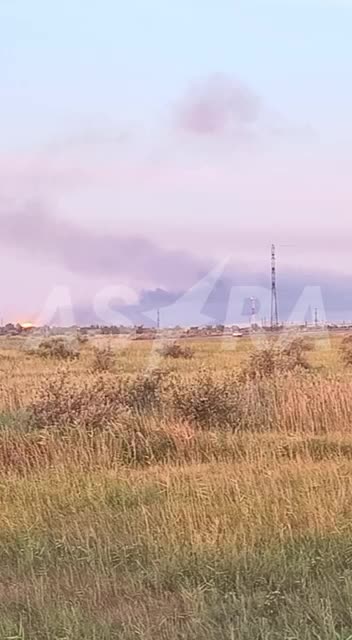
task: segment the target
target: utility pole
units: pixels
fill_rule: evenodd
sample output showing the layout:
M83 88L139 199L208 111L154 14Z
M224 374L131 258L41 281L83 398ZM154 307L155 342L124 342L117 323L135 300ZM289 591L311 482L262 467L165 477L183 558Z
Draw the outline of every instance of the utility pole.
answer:
M278 304L277 294L276 277L276 251L275 246L276 245L272 244L271 251L271 329L279 327Z
M157 329L159 332L160 328L160 309L158 309L157 312Z

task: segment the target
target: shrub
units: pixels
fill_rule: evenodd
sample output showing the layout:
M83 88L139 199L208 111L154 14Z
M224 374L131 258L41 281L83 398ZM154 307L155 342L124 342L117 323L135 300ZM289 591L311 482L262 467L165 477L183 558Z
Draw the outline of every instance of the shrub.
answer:
M127 414L137 416L160 406L162 395L161 389L162 379L161 372L155 371L149 374L123 377L106 372L97 375L75 376L67 369L62 369L45 378L36 390L33 398L29 405L28 410L31 425L38 428L81 426L90 429L103 429L112 424L125 419Z
M348 366L352 365L352 334L349 334L345 335L341 343L340 348L341 355L344 362L344 363Z
M36 354L40 357L46 359L50 359L71 360L79 358L79 351L73 348L73 347L68 341L63 338L59 337L48 339L43 340L39 345Z
M180 358L191 359L194 354L193 350L188 346L182 346L176 342L170 342L163 345L159 350L159 354L167 358L173 358L175 359Z
M342 356L344 363L348 366L352 365L352 347L348 349L346 349L344 350Z
M112 421L117 420L123 412L123 395L120 390L121 384L119 379L107 375L80 377L73 376L70 372L64 369L43 380L36 392L33 399L28 408L31 417L30 421L32 425L38 428L80 426L96 429L105 426Z
M300 369L309 370L311 367L306 357L306 352L313 348L310 343L301 338L297 338L284 345L279 345L273 342L259 349L254 350L250 355L247 362L242 370L241 378L244 379L248 378L252 379L258 377L268 377L278 373L282 373L289 372L295 369Z
M182 377L175 377L170 387L171 399L173 410L177 417L198 425L202 427L227 427L236 428L239 423L242 409L240 399L240 386L237 379L233 376L215 376L211 371L201 370L196 376L189 379Z
M77 340L78 344L83 346L89 342L89 338L87 334L79 332L78 332L77 336Z
M304 337L300 336L288 340L286 346L283 346L283 350L286 354L290 355L295 354L300 354L310 352L314 350L314 345L311 341Z
M298 337L294 339L289 341L287 345L282 347L282 352L283 356L287 358L287 366L288 370L299 368L306 370L310 370L311 366L307 359L307 353L314 350L314 344L310 341L302 337Z
M130 377L129 379L125 379L125 383L123 389L123 403L129 408L137 412L142 412L160 409L162 404L165 399L165 393L167 386L167 373L159 369L155 369L149 372Z
M115 368L116 361L114 353L110 346L102 348L97 347L93 347L92 352L92 358L90 368L93 372L106 372L113 371Z
M348 333L350 334L346 334L343 338L341 344L342 348L344 346L351 346L352 344L352 333Z

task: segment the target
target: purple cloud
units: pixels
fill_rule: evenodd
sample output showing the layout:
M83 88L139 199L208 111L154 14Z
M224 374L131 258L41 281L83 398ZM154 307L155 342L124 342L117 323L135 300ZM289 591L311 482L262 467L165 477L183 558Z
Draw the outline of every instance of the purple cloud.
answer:
M284 116L264 104L261 98L250 88L233 77L218 73L205 79L192 87L178 106L176 112L176 124L177 128L187 133L198 136L217 137L226 136L237 141L251 142L261 137L270 139L281 138L297 142L313 142L316 138L316 133L313 127L308 124L301 125L289 122Z
M250 89L225 75L217 74L207 79L193 88L188 94L178 110L177 117L178 126L187 132L199 135L217 135L232 131L247 131L261 116L262 108L261 101Z

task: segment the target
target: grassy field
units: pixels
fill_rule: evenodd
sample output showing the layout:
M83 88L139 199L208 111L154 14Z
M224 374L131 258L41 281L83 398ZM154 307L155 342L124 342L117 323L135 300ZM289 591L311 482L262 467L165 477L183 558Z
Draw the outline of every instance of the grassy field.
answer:
M299 359L274 352L274 367L267 349L261 359L253 356L260 345L248 339L226 341L209 340L192 342L193 358L160 358L150 342L127 343L97 339L81 345L79 359L42 358L20 338L2 339L0 350L0 638L30 640L120 639L125 640L349 640L352 636L352 370L343 362L340 337L317 336L304 356L304 366L296 366ZM103 359L95 351L110 346Z

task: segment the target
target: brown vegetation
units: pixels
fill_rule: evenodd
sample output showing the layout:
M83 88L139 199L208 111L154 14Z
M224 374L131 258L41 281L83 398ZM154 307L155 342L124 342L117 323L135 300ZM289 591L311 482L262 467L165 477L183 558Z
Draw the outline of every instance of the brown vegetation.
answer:
M95 373L110 372L115 370L116 362L116 358L115 354L110 346L101 348L99 347L92 347L92 357L90 367L92 372Z
M52 338L46 339L40 342L37 351L32 352L33 354L45 359L70 360L78 359L79 353L78 349L75 349L73 345L64 338L58 337L54 337Z
M352 627L349 604L352 596L351 563L352 508L349 479L352 471L352 376L339 359L340 345L320 354L300 341L270 344L257 353L249 341L242 341L237 351L220 351L218 345L204 342L193 346L195 358L164 358L161 368L148 370L149 354L144 343L135 344L110 365L88 344L81 348L80 359L38 358L26 352L6 350L0 373L0 489L2 512L0 527L0 637L39 640L65 639L184 640L254 640L348 640Z
M189 346L185 345L183 346L173 340L172 342L168 342L163 345L159 350L159 354L165 358L169 358L178 359L178 358L191 359L194 355L194 351Z

